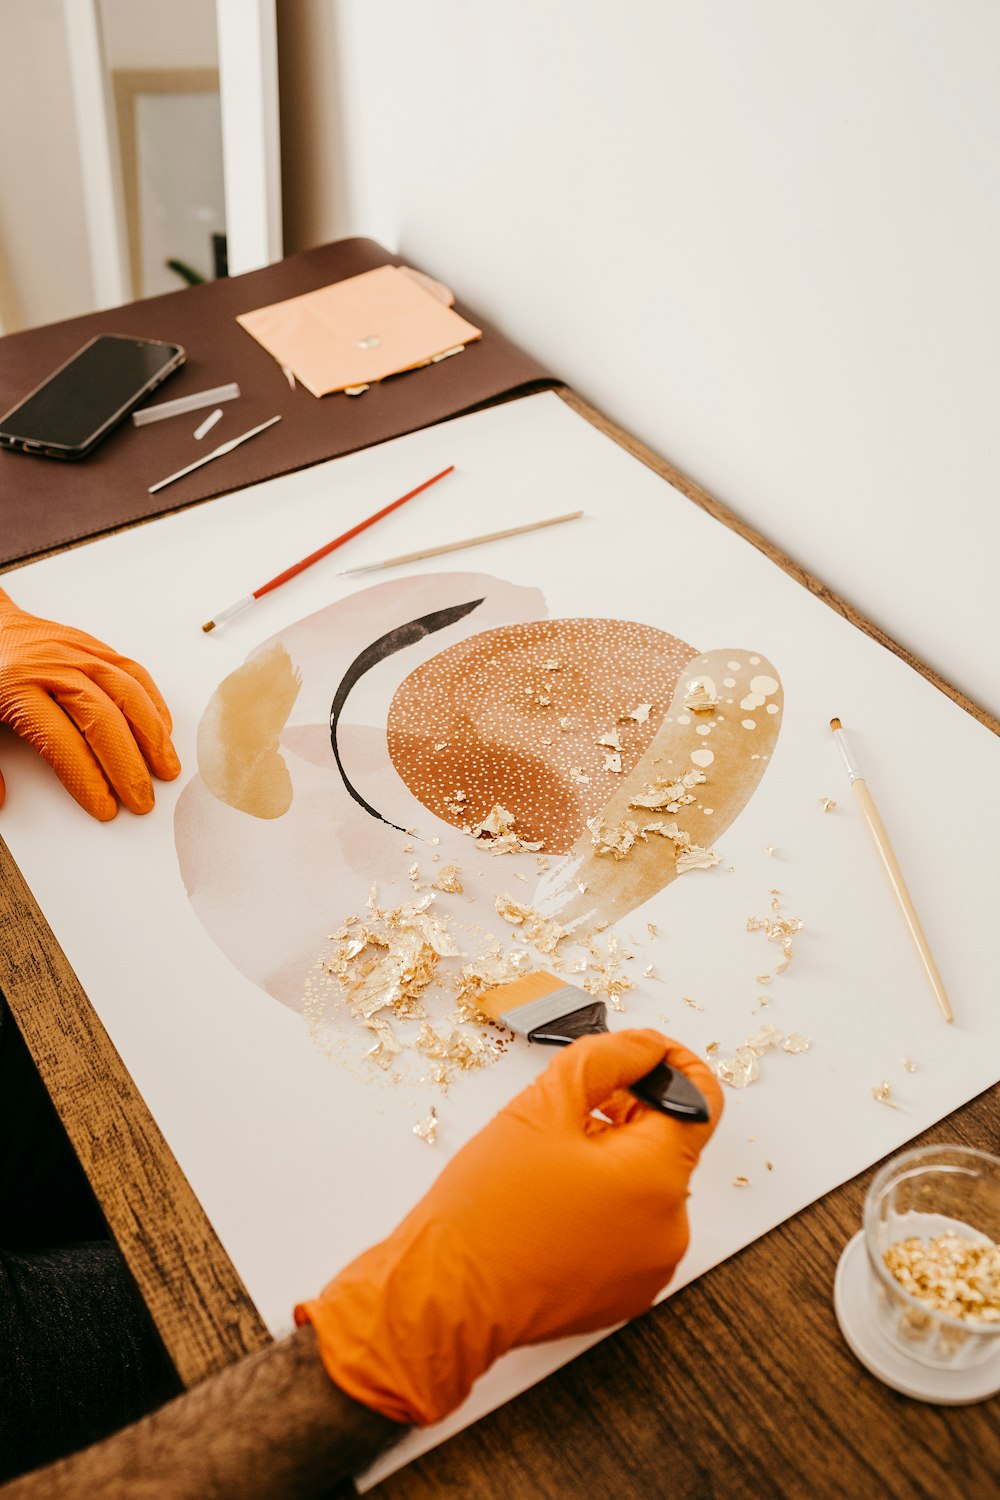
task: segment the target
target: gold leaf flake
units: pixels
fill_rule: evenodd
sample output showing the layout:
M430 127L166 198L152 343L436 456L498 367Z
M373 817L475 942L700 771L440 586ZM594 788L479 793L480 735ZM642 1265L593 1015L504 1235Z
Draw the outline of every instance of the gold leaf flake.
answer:
M445 741L446 742L440 742L435 744L433 748L435 753L440 751L447 747L449 742Z
M776 848L773 844L769 842L765 849L765 852L769 857L774 855L776 852Z
M883 1079L880 1083L872 1088L871 1092L873 1099L890 1107L897 1108L898 1104L892 1097L891 1086L889 1080Z
M634 709L628 712L626 717L633 720L638 724L644 724L648 721L650 712L652 707L652 703L641 703Z
M711 1055L718 1050L719 1044L717 1041L713 1041L706 1045L705 1051L707 1055Z
M918 1065L912 1057L907 1056L902 1059L902 1065L905 1071L911 1074L917 1071Z
M555 921L516 901L506 893L496 896L495 907L498 914L510 923L523 929L522 937L541 953L553 954L567 934L567 929Z
M702 771L692 770L675 779L657 778L645 784L637 794L630 799L630 807L675 813L683 806L693 803L696 799L690 788L706 782L707 778Z
M408 843L403 846L402 852L409 853L414 852L414 846L412 843Z
M788 1053L793 1054L798 1054L806 1052L809 1048L811 1044L809 1039L801 1034L793 1032L788 1034L783 1043L783 1050Z
M738 1175L733 1181L733 1186L739 1188L749 1187L752 1183L750 1178L744 1175Z
M445 893L462 893L464 888L460 878L461 872L460 866L453 864L444 866L438 874L437 879L432 882L432 888Z
M676 868L679 873L695 869L709 869L719 863L719 857L714 851L706 849L698 845L692 845L688 848L680 850L677 855Z
M770 1047L779 1045L783 1042L784 1036L783 1032L771 1023L767 1023L759 1028L757 1032L746 1044L757 1056L762 1056ZM793 1050L786 1047L786 1050Z
M616 728L612 728L611 730L604 733L597 739L597 744L615 750L619 750L622 748L619 735Z
M521 924L531 915L531 908L522 905L509 896L501 894L496 897L495 906L497 913L503 918L513 924Z
M828 813L832 811L836 808L837 804L835 800L829 797L821 797L819 800L824 813Z
M414 1134L431 1146L435 1145L438 1121L435 1108L432 1106L427 1117L417 1121L412 1128Z
M552 658L545 661L543 665L544 669L545 670L550 672L560 670L562 665L561 660Z
M714 684L709 680L697 677L690 680L686 686L684 701L684 708L697 714L711 713L719 706L719 700L714 691Z
M686 1005L698 1011L703 1011L704 1007L692 998L687 996L682 996L683 1000Z
M659 934L657 926L652 923L647 923L647 929L650 937L654 939L658 938Z
M571 721L569 716L564 716L559 719L559 725L561 730L565 731L569 729Z
M620 773L622 769L622 763L620 754L616 753L605 754L604 763L602 769L606 771Z
M657 972L654 964L650 963L643 971L644 977L657 980L661 980L661 977Z
M766 985L772 983L772 976L765 974L759 974L755 976L757 984Z
M624 858L635 843L639 832L638 825L625 818L615 827L606 826L598 815L587 820L586 826L591 833L593 846L598 855L612 853L616 860Z
M765 1167L767 1171L773 1171L773 1162L769 1160L765 1160Z
M569 768L569 775L570 781L574 784L587 785L590 781L589 776L585 774L581 767L575 766Z
M533 842L522 840L515 830L514 825L516 821L514 815L500 804L494 804L486 818L470 830L472 838L486 847L492 855L500 855L536 851L542 848L542 841Z

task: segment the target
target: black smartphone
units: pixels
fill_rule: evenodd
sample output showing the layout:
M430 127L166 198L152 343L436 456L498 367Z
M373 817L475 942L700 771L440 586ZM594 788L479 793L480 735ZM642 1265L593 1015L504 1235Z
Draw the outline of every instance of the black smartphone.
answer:
M90 341L0 420L0 445L12 450L68 460L83 458L171 373L182 365L186 354L180 346L152 340L104 334Z

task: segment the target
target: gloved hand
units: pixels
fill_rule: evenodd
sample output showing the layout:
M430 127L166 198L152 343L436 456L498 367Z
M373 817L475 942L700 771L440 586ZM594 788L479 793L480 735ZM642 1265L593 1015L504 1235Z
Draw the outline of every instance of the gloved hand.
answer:
M81 631L24 613L0 588L0 719L36 748L51 765L71 795L94 817L104 821L114 818L118 807L110 787L132 813L148 813L154 803L150 769L163 781L175 778L181 767L170 738L171 718L165 703L146 669ZM5 798L5 785L0 774L0 806Z
M387 1239L361 1255L328 1285L319 1298L296 1307L296 1321L313 1323L325 1368L336 1384L356 1400L403 1424L427 1424L458 1407L475 1381L497 1357L513 1347L610 1326L643 1312L669 1280L689 1241L686 1208L689 1178L722 1112L721 1089L706 1064L685 1048L650 1029L581 1038L559 1053L542 1075L508 1105L448 1163L425 1196ZM711 1105L711 1123L682 1123L644 1105L623 1090L663 1059L692 1078ZM591 1117L596 1106L614 1121L611 1125Z

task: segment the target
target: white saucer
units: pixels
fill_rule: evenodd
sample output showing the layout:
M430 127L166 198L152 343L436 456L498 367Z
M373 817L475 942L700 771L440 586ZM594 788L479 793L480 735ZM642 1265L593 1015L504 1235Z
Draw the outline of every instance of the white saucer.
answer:
M877 1322L874 1291L863 1231L859 1231L847 1244L840 1258L834 1283L834 1306L841 1332L856 1358L885 1384L909 1397L936 1404L961 1405L984 1400L1000 1391L1000 1349L981 1364L967 1369L951 1369L926 1366L908 1356L888 1339Z

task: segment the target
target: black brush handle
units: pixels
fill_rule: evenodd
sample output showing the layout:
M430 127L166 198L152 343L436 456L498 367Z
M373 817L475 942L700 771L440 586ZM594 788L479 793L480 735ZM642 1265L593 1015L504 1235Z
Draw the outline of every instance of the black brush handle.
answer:
M710 1111L705 1097L686 1075L664 1063L660 1063L650 1072L630 1086L630 1091L646 1103L675 1118L702 1123L709 1121Z
M683 1073L661 1062L652 1070L630 1086L630 1091L647 1104L674 1118L686 1121L704 1123L710 1119L710 1110L702 1093ZM595 1001L528 1033L529 1042L563 1046L568 1045L583 1035L607 1033L606 1008L603 1001Z

